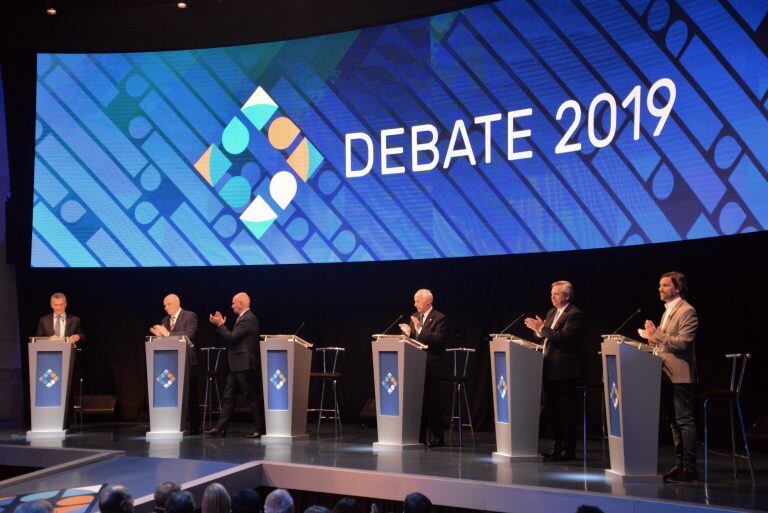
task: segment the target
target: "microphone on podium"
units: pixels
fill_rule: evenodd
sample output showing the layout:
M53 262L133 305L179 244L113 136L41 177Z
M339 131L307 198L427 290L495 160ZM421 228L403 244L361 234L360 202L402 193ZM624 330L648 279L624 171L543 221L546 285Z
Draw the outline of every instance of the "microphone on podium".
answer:
M499 335L503 334L515 324L522 319L525 315L525 313L521 313L518 317L509 324L500 332L499 331Z
M635 311L620 324L611 334L611 335L615 335L631 320L638 314L642 312L642 308L639 308Z
M403 316L401 313L385 330L380 333L385 334L395 325L395 324L403 318Z
M299 326L295 331L292 336L295 337L297 336L299 332L303 327L306 323L306 321L302 321L302 322Z

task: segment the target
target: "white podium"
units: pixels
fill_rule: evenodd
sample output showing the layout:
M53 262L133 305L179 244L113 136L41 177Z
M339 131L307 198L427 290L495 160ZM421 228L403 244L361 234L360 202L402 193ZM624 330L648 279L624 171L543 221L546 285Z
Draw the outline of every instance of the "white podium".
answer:
M503 334L491 334L490 351L492 386L494 401L494 418L497 449L492 455L495 460L506 461L539 461L541 457L538 450L538 436L543 366L543 346L511 335Z
M603 370L604 393L606 404L606 417L611 466L606 472L606 476L624 481L661 481L657 471L659 414L662 358L654 353L652 346L618 335L604 335L601 346Z
M186 417L189 371L187 351L191 344L186 336L149 337L145 343L150 424L150 430L146 434L147 440L178 439L183 438L183 429Z
M277 442L290 442L296 439L308 437L306 428L310 370L312 357L311 344L294 335L263 335L260 347L263 392L265 413L266 433L261 439L262 443Z
M423 447L419 442L419 432L421 417L427 353L427 346L404 335L374 334L372 345L378 440L373 445L374 451L401 451L406 449Z
M48 337L30 337L28 347L29 388L31 416L31 428L26 434L26 440L61 440L65 438L66 430L64 425L69 401L69 390L74 360L72 344L69 343L69 338Z

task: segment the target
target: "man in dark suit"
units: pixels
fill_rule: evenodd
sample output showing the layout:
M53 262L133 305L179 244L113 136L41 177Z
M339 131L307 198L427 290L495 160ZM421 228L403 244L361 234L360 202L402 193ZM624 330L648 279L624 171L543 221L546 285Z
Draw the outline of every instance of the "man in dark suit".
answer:
M234 411L236 394L240 393L244 394L253 414L256 430L245 437L260 438L265 431L260 361L259 354L259 325L257 317L250 309L250 297L241 291L232 298L232 310L238 316L231 331L225 326L226 318L218 311L209 316L210 322L217 326L217 335L227 343L229 372L228 372L222 400L222 412L215 428L205 432L206 436L219 437L225 436Z
M42 316L39 320L36 335L38 337L69 337L69 342L76 345L79 341L84 341L85 335L83 334L79 317L70 314L66 312L67 302L66 296L62 293L58 292L51 295L50 302L52 313Z
M565 281L559 281L552 284L551 297L553 308L549 310L544 321L539 317L525 319L526 326L532 330L544 346L544 360L543 379L545 415L554 439L553 449L545 456L548 461L566 461L575 459L575 449L578 402L577 386L581 378L580 356L583 340L584 321L582 312L572 303L574 296L572 283Z
M181 309L180 298L175 294L169 294L164 298L163 305L167 314L159 325L155 325L149 329L156 336L186 336L191 344L187 351L187 357L189 364L189 374L187 410L188 434L199 434L200 426L199 381L198 360L194 343L198 325L197 315L193 312Z
M698 473L696 469L696 446L697 434L694 413L694 391L696 380L695 340L698 327L697 313L693 306L686 301L688 287L686 277L680 272L667 272L660 277L659 286L660 299L665 302L665 312L658 327L650 320L645 321L644 329L640 330L640 335L656 348L657 352L663 359L663 368L661 392L661 412L669 423L672 431L677 463L664 476L664 480L670 482L690 482L698 479Z
M433 308L433 295L428 289L419 289L414 296L414 305L417 311L411 316L409 324L401 324L400 328L408 336L428 346L425 376L424 398L422 412L421 438L426 441L427 447L439 447L444 446L444 410L440 384L440 380L445 376L446 362L445 344L446 340L446 316ZM428 427L430 435L428 439L425 434Z

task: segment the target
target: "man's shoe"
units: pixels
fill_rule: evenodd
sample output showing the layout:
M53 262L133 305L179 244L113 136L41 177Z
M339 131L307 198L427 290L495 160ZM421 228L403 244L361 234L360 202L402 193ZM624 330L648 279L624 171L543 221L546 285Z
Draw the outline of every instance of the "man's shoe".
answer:
M434 438L427 442L427 447L432 448L444 447L445 446L445 442L443 438Z
M683 471L683 467L680 465L675 465L675 466L669 469L663 476L664 481L668 481L671 478L675 476L679 473Z
M213 428L209 430L204 432L204 435L207 437L218 438L222 438L226 436L226 432L218 429L217 428Z
M694 469L682 469L681 471L667 479L667 482L692 482L697 481L699 477L698 472Z
M262 433L258 431L254 431L256 432L249 433L244 436L247 438L259 439L262 437Z

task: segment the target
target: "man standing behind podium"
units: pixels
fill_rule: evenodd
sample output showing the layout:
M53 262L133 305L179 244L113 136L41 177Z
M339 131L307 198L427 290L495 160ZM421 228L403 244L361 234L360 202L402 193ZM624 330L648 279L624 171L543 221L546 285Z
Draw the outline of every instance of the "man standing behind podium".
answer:
M66 312L67 303L66 296L62 293L58 292L51 295L50 302L52 313L41 317L39 321L36 333L36 337L69 337L69 342L74 344L85 339L83 334L79 317L70 314Z
M424 439L428 447L444 447L443 402L440 387L440 380L445 376L446 358L445 346L446 338L446 317L432 307L433 295L428 289L420 289L414 295L414 305L417 311L411 316L409 324L403 324L399 325L404 334L428 346L425 379L421 435ZM427 439L425 431L428 426L431 438Z
M663 368L661 394L661 409L671 426L677 460L677 464L664 475L664 481L689 482L698 479L696 467L696 444L697 434L693 411L693 397L696 378L694 343L698 325L697 311L685 299L688 290L685 276L678 272L667 272L660 277L659 286L660 299L665 302L665 310L658 329L651 320L646 320L644 329L639 330L641 336L647 339L649 344L657 348L663 359Z
M552 284L551 297L553 308L549 310L544 321L539 317L525 319L526 326L532 330L544 346L543 379L545 415L554 439L553 449L544 457L549 461L566 461L575 459L576 426L578 411L578 403L577 386L581 377L580 356L583 339L583 314L572 302L574 297L573 285L567 281L558 281Z
M187 348L187 358L189 362L189 382L187 408L187 421L189 425L188 434L199 434L200 424L200 412L198 390L199 375L196 350L194 343L198 325L197 315L193 312L181 309L180 298L175 294L168 294L163 301L163 305L167 314L159 324L150 328L151 333L157 337L178 336L186 336L192 345Z
M242 291L232 298L232 310L238 316L231 331L225 326L226 318L218 311L209 316L210 322L217 327L216 334L226 342L229 369L222 400L222 411L216 426L204 434L213 437L224 437L234 412L235 398L238 393L244 394L253 414L256 430L245 437L260 438L265 430L259 350L259 325L257 317L250 309L250 297Z

